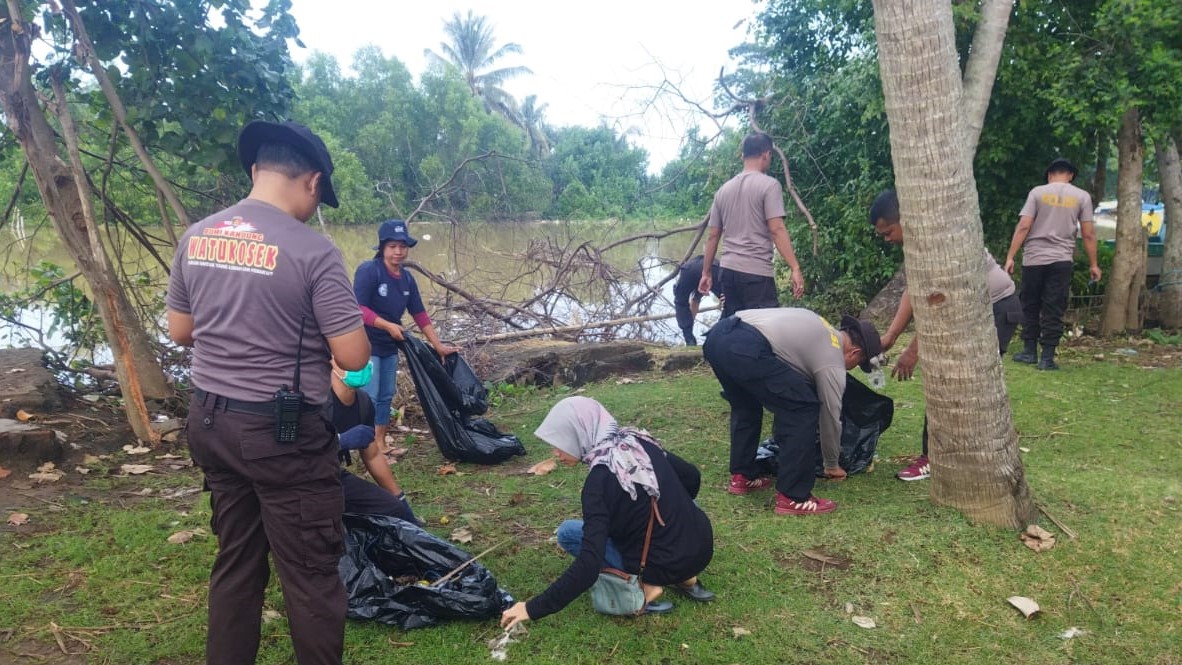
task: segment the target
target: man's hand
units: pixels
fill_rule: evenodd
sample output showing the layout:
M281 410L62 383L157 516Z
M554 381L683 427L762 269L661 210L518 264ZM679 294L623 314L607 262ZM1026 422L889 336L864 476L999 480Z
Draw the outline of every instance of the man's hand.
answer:
M698 289L698 293L704 296L710 293L712 288L712 276L709 274L704 274L699 282Z
M918 355L915 349L909 347L901 353L893 368L891 373L893 377L901 381L909 380L913 377L914 370L918 362Z
M1093 282L1100 282L1102 275L1102 271L1098 265L1092 265L1089 270L1090 277Z
M532 619L529 615L524 602L517 602L511 607L503 612L500 623L501 627L508 630L519 623Z
M1004 264L1004 268L1005 272L1012 275L1014 268L1014 259L1008 256Z
M847 472L840 467L834 467L824 469L824 478L831 480L840 481L847 478Z
M803 296L805 287L805 283L802 271L799 266L797 266L791 270L791 278L792 290L794 297L799 298Z

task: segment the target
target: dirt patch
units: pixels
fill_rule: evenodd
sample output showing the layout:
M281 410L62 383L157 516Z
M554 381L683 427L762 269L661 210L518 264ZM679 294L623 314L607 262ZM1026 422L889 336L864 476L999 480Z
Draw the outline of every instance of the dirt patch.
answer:
M87 662L83 655L71 653L64 653L59 645L51 641L45 642L38 642L26 637L0 634L0 665L83 665Z
M814 572L823 572L835 570L845 571L849 569L852 564L852 560L845 556L818 549L810 549L802 552L798 561L801 568Z
M1111 339L1088 336L1083 336L1065 340L1060 349L1066 351L1065 358L1070 361L1079 362L1109 362L1139 366L1145 368L1175 368L1182 367L1182 346L1174 344L1161 344L1147 338L1128 337Z

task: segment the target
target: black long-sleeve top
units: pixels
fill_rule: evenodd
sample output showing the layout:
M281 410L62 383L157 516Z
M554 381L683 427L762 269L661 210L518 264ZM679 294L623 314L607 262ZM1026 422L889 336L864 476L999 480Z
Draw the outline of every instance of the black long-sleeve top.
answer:
M529 616L535 620L559 611L592 586L604 564L603 558L607 540L611 539L621 554L626 572L638 573L644 540L650 514L650 496L637 484L637 499L633 501L606 466L598 465L591 469L584 484L581 497L584 525L581 552L569 568L541 594L525 603ZM692 464L647 442L641 442L651 459L661 493L657 508L665 524L654 523L647 563L642 578L647 583L661 586L684 582L703 571L713 556L713 534L709 519L693 501L700 487L700 473Z

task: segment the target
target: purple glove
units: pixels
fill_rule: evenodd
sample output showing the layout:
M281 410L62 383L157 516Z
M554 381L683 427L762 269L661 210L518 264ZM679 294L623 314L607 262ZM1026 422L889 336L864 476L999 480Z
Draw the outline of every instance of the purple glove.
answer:
M339 435L340 446L342 450L359 450L367 448L375 439L375 428L365 425L357 425L344 432Z

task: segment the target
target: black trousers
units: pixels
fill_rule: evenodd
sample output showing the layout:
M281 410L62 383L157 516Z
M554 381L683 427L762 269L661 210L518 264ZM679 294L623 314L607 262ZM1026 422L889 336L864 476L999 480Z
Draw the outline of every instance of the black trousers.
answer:
M344 499L344 512L366 514L379 514L398 518L408 521L413 521L410 513L407 509L406 503L384 488L342 469L340 473L340 478Z
M187 429L191 458L202 470L211 493L212 529L218 537L218 551L210 577L206 658L211 665L252 665L257 657L264 592L269 578L268 552L273 560L281 582L296 661L301 665L338 665L342 662L346 596L337 568L343 552L342 510L343 506L337 439L328 421L318 412L305 413L300 419L298 440L288 445L274 442L272 416L227 411L224 398L209 394L192 399Z
M996 302L992 306L995 328L997 335L999 351L999 355L1005 354L1018 324L1022 318L1021 305L1019 296L1015 293ZM927 457L929 448L929 441L928 420L925 413L922 436L922 454Z
M769 343L755 328L735 317L727 317L716 324L707 335L703 351L722 387L731 406L730 429L730 472L754 479L760 475L756 459L765 408L773 414L773 436L779 447L776 489L795 501L804 501L811 495L815 482L815 471L820 454L818 435L820 404L815 387L807 378L774 354Z
M1044 346L1058 346L1064 328L1063 319L1066 310L1070 289L1073 265L1071 261L1063 261L1045 265L1033 266L1023 266L1020 297L1023 311L1023 327L1021 338L1025 341L1035 341Z
M720 270L721 295L724 299L721 317L728 317L741 310L779 307L778 295L773 277L750 274L724 268Z

